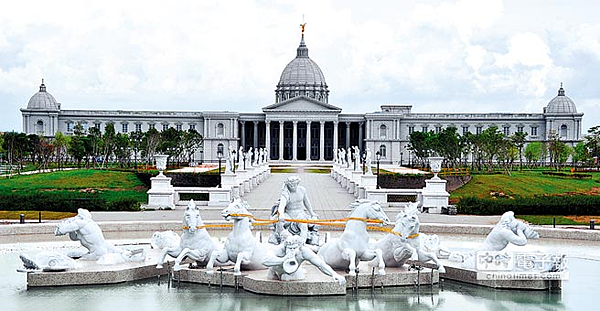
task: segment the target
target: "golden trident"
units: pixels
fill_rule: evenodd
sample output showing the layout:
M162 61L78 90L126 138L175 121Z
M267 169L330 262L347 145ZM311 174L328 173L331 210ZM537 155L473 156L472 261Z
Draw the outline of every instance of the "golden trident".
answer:
M300 25L302 34L304 34L305 28L305 27L307 23L303 23L301 24Z

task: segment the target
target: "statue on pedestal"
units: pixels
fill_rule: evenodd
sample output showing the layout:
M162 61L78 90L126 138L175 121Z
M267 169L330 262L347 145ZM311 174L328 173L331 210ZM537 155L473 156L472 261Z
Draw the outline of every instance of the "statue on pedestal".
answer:
M353 147L354 151L354 171L359 171L361 170L360 165L361 163L360 150L357 145Z
M349 168L353 168L354 166L352 158L352 152L351 147L348 147L347 150L346 154L347 160L347 167Z
M243 148L241 145L239 148L238 154L238 158L237 163L238 169L243 169L244 167L244 162L243 164L244 158L244 153Z
M249 147L248 152L247 150L246 162L246 166L247 168L253 166L253 160L252 162L253 152L253 147Z
M371 164L372 166L372 153L369 147L368 149L367 147L366 152L365 165L367 170L366 175L373 175L372 169Z

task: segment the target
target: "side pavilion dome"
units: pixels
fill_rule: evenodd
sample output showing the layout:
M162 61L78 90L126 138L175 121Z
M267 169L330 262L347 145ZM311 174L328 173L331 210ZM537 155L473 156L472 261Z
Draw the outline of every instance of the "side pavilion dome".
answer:
M544 111L546 113L571 114L577 113L577 110L575 104L570 98L565 95L565 91L563 88L561 82L561 86L558 91L558 95L551 100L545 108Z
M295 97L303 95L314 99L324 103L328 103L328 95L329 91L323 73L317 64L309 58L307 49L304 39L304 33L302 33L301 41L297 51L297 56L285 68L282 73L276 88L276 103Z
M52 95L46 91L46 87L42 79L42 83L40 86L39 92L35 93L30 99L27 106L27 109L44 110L59 110L60 106Z

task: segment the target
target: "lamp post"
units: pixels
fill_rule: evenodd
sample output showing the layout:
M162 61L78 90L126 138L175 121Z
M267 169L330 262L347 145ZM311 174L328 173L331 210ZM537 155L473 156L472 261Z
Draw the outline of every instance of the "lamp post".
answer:
M378 151L376 152L377 168L377 174L376 185L376 189L380 189L380 179L379 177L380 173L379 166L380 168L380 163L381 155L380 151Z
M232 172L235 173L236 167L236 151L234 150L233 149L232 154L233 155L231 161L232 168Z
M243 152L242 154L243 158L243 169L246 170L246 162L247 152Z
M403 152L400 153L401 157L400 166L403 166Z
M221 188L222 187L221 182L221 163L223 156L223 155L222 151L218 151L217 154L219 169L219 188Z

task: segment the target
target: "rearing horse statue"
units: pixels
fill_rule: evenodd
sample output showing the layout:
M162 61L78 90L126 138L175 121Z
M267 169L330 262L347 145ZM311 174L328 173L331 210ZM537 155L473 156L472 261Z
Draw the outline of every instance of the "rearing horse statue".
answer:
M213 268L215 264L224 264L230 261L235 263L234 270L234 275L241 275L241 269L252 270L268 269L262 263L268 257L273 255L275 247L271 244L265 243L260 243L251 232L251 219L252 215L248 210L249 205L239 199L237 199L222 210L221 215L227 220L233 220L233 230L229 234L223 248L212 253L205 271L209 274L215 273Z
M217 249L217 244L212 239L205 227L198 208L193 200L190 200L184 213L183 222L183 233L181 237L180 243L177 247L163 249L157 263L156 269L163 268L163 263L167 255L176 258L174 266L174 271L181 270L180 263L187 257L195 261L198 266L205 266L214 250Z
M382 251L379 249L369 249L368 244L369 236L367 230L367 224L368 220L378 220L384 225L390 222L386 214L379 203L375 201L365 200L361 200L351 205L354 209L348 218L344 232L339 239L333 240L324 244L318 252L328 265L335 269L349 269L349 275L356 275L357 266L360 260L370 261L374 260L375 265L379 268L378 272L381 276L385 274L385 264L382 258Z

